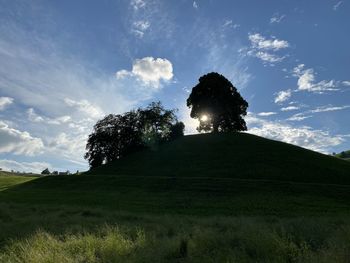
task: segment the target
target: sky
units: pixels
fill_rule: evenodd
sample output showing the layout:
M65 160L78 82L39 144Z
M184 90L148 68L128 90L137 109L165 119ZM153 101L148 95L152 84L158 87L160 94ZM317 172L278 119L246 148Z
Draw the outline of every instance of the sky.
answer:
M0 0L0 167L5 170L39 172L47 167L51 170L72 171L88 169L88 163L83 159L87 137L91 132L96 121L111 113L118 114L160 100L166 108L178 108L177 117L186 124L186 134L196 133L197 121L190 118L186 100L201 75L214 71L222 74L230 80L249 104L248 114L245 118L249 133L297 145L327 154L350 149L350 37L348 28L350 24L350 1L325 0L292 1L282 0L256 1L212 0L101 0L97 1L87 0Z

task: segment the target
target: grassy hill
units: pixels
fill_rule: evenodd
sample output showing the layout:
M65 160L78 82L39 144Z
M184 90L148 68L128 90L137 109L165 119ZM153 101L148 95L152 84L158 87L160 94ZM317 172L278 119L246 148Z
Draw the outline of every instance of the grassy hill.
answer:
M254 135L237 133L214 135L210 134L190 136L162 145L155 149L139 152L81 175L37 177L9 176L0 176L0 262L306 262L347 262L350 231L350 163L339 159L280 142L268 140Z
M148 150L140 152L90 171L88 174L99 175L156 176L179 177L225 178L246 179L273 180L299 182L350 184L350 164L339 159L301 148L293 145L271 140L245 133L237 133L235 134L206 134L189 136L160 146L152 151Z

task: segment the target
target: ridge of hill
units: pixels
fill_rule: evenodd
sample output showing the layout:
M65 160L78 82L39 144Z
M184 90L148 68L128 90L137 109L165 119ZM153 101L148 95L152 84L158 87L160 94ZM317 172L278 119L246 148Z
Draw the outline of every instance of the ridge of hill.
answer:
M169 177L182 177L225 178L252 180L268 180L315 183L332 184L350 184L350 163L343 160L289 144L264 138L246 133L226 133L224 134L210 134L190 135L168 143L161 145L154 149L141 151L89 171L87 175L115 175Z

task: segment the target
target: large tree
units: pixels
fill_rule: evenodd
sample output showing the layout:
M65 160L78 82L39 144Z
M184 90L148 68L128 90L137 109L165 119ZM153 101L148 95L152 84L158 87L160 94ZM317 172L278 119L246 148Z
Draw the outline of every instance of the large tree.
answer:
M187 101L187 106L191 108L191 117L198 119L200 123L197 129L199 131L225 132L228 131L242 131L247 130L246 124L243 118L247 113L248 103L242 97L232 83L222 75L214 72L201 76L199 82L193 89Z
M87 144L85 157L92 168L97 167L101 165L121 158L131 153L144 148L149 147L153 148L160 143L174 139L183 135L184 127L183 123L177 121L175 114L175 110L166 110L160 102L153 102L148 107L139 109L116 115L112 114L108 115L104 118L96 123L94 130L89 136Z

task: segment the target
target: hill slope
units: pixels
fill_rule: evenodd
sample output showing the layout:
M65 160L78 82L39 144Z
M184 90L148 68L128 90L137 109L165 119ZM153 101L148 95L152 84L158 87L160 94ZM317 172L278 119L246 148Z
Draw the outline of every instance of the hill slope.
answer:
M350 184L350 163L330 156L325 155L292 145L244 133L228 134L207 134L187 136L178 140L160 146L156 149L139 152L95 169L91 170L88 174L97 175L121 175L144 176L189 177L196 177L225 178L271 180L301 182L344 184Z
M336 157L346 160L350 161L350 150L346 151L344 151L335 155Z

